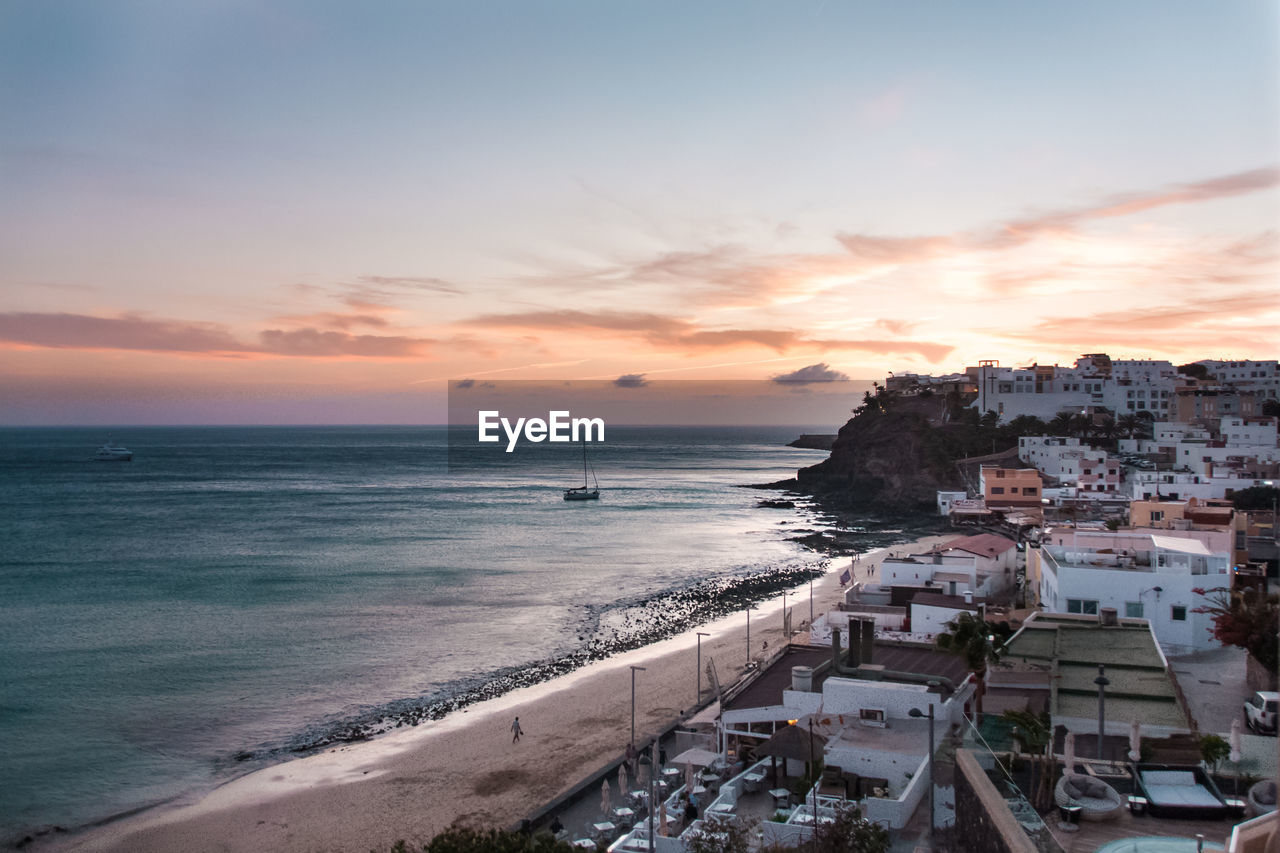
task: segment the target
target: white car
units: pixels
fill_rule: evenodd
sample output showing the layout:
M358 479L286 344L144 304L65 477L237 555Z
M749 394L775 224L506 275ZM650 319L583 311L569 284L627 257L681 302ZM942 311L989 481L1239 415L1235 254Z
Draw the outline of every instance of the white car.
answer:
M1280 692L1262 691L1257 691L1243 706L1246 725L1255 732L1275 734L1277 730L1277 717L1280 710Z

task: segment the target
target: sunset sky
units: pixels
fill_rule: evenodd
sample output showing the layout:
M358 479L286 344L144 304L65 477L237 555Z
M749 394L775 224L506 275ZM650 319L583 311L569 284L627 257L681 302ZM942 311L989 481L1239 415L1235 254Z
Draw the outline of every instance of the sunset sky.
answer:
M294 2L11 2L0 11L0 424L442 422L446 379L767 379L817 364L858 380L897 371L948 373L987 357L1009 364L1070 362L1082 352L1171 359L1280 356L1280 27L1274 2L884 3L854 2Z

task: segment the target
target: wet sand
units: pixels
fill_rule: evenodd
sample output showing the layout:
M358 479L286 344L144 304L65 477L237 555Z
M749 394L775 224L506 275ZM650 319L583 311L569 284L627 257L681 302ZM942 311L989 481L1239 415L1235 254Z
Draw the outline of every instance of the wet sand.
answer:
M696 636L691 632L601 661L546 683L519 689L435 721L263 769L227 783L195 802L157 808L78 834L39 844L37 849L88 851L367 851L388 849L395 841L424 842L456 821L479 826L511 826L574 786L588 774L622 755L629 737L632 665L647 667L636 675L636 733L638 743L662 730L691 708L696 690ZM738 613L703 626L702 656L714 660L722 683L730 684L744 671L747 659L745 614ZM760 658L762 642L774 650L782 640L781 596L757 606L751 618L751 655ZM814 582L814 614L822 614L841 598L838 575L852 564L848 557L831 559L829 572ZM855 568L854 581L875 582L878 561L887 554L921 549L955 536L935 536L865 554ZM808 587L795 589L788 601L795 627L809 616ZM525 734L519 743L512 744L510 724L518 714Z

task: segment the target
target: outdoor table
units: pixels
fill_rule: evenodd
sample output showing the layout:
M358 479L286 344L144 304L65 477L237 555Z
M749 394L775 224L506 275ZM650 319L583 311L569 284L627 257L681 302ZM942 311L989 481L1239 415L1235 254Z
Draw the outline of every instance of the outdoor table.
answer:
M625 824L634 819L635 813L630 807L616 807L612 812L614 819L620 823Z
M789 806L791 793L789 789L778 788L768 791L774 800L776 805L783 806Z
M596 850L597 846L596 842L591 839L584 838L582 839L577 839L572 842L572 846L579 848Z
M735 819L734 805L727 803L718 803L711 806L705 811L704 816L709 819L715 820L728 821Z
M606 837L610 836L616 831L617 827L611 822L607 821L593 824L593 829L597 835Z
M692 790L692 794L700 796L706 793L707 791L706 787L700 785L696 785Z
M668 780L673 780L678 778L682 772L679 768L666 768L662 770L662 776Z
M1238 816L1243 814L1247 806L1247 802L1242 799L1231 797L1225 797L1224 801L1229 809L1232 811L1233 815Z
M1145 814L1148 805L1148 801L1145 797L1137 796L1128 796L1128 809L1135 815L1141 815Z
M759 790L765 778L764 774L753 773L743 775L743 789L748 792L754 792Z

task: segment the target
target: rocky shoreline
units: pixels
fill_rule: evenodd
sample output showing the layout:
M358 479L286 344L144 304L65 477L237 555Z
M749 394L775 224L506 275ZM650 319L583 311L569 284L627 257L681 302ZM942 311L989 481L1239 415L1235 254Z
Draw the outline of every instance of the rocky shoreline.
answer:
M741 610L823 575L826 568L795 562L745 574L700 579L685 586L603 608L599 612L584 614L583 646L539 661L506 667L489 674L446 684L429 696L395 702L338 724L314 728L287 745L237 753L232 758L234 762L277 759L286 754L306 754L341 744L367 740L396 729L438 719L472 705L504 695L516 689L542 683L596 661L674 637L690 629Z

